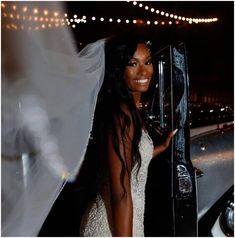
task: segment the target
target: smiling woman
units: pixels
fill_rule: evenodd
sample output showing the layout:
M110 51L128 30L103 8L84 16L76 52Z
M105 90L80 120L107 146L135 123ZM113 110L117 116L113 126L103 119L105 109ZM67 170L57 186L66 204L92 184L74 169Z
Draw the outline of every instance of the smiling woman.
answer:
M100 22L83 20L79 27L75 28L73 37L65 22L63 2L49 2L1 2L3 16L1 26L3 31L2 112L2 161L2 218L1 231L3 236L37 236L40 228L50 209L67 181L75 178L81 166L88 145L86 159L92 146L91 160L95 168L94 175L98 184L95 199L91 203L83 218L81 234L101 236L120 235L143 235L144 191L146 176L146 168L150 159L164 150L168 145L174 133L170 133L163 145L154 148L138 106L141 95L147 91L152 82L153 66L148 42L132 34L125 37L113 37L106 43L104 39L88 45L77 54L74 35L78 37L83 46L98 39L115 34L120 30L135 26L140 30L140 25L150 16L149 11L142 15L141 10L134 10L128 2L103 3L99 10L112 16L111 22L107 15L100 16ZM217 77L221 75L224 84L231 91L230 76L233 60L228 57L231 47L233 28L225 27L223 32L219 27L224 23L222 19L211 28L208 24L204 24L204 35L200 24L184 27L179 24L176 33L176 25L159 24L153 27L152 21L144 26L154 32L157 44L161 49L161 41L166 45L169 39L173 42L184 37L189 43L190 60L194 58L198 68L197 73L204 68L211 69ZM130 10L133 16L139 16L144 19L139 21L121 18L120 11L124 17L124 8ZM64 226L64 218L71 224L71 214L55 221L57 231ZM211 66L211 58L226 65L226 70ZM200 80L207 91L206 82L209 78L205 70ZM232 8L230 4L228 8L220 7L229 16ZM192 57L192 48L196 50L199 57ZM113 16L110 8L110 3L117 13ZM209 48L212 49L209 54L210 58L204 57ZM73 7L73 9L83 14L82 9ZM96 14L98 8L91 2ZM208 47L204 47L205 43L202 39L208 41ZM117 4L122 4L122 8L116 9ZM75 4L88 4L84 2L75 2ZM59 16L63 18L58 26ZM74 19L68 19L69 26ZM105 79L103 84L105 59ZM220 37L227 42L218 41ZM73 4L72 0L64 4ZM231 34L224 34L228 29ZM77 229L80 222L76 220ZM210 7L217 5L213 2ZM88 5L84 9L91 9ZM130 5L130 9L124 5ZM92 125L93 129L90 137Z
M154 69L152 62L150 50L147 41L134 34L127 33L123 35L111 38L106 46L106 69L104 81L98 97L98 103L96 109L91 143L96 145L95 151L96 155L92 159L97 159L99 166L97 177L99 182L97 186L97 192L94 198L89 205L82 219L80 234L83 236L144 236L144 217L145 195L145 187L147 176L148 166L152 158L156 156L165 150L169 146L171 139L176 131L170 133L162 144L154 147L153 142L148 133L143 119L139 109L139 105L142 93L147 92L153 75Z
M139 43L137 47L136 51L132 58L128 63L125 70L124 75L125 80L128 87L132 92L135 96L135 100L136 102L138 96L138 100L140 100L140 96L142 92L146 92L148 90L151 78L152 78L153 72L153 67L150 53L148 49L144 43Z

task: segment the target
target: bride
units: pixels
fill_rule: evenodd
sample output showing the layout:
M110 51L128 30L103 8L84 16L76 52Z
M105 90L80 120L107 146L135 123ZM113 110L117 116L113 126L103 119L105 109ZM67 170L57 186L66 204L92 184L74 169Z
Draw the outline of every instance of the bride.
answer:
M106 66L104 82L99 93L94 121L94 125L92 139L95 146L96 156L90 160L95 160L99 159L100 168L98 177L100 181L97 194L95 198L90 204L83 217L81 227L81 236L92 237L129 236L133 236L137 237L144 236L144 215L145 193L145 186L147 178L148 166L151 160L166 149L169 145L172 137L176 131L170 133L163 143L154 147L151 139L146 129L145 122L141 116L139 105L140 106L141 94L147 91L152 79L154 68L148 41L145 41L132 33L112 38L106 45Z

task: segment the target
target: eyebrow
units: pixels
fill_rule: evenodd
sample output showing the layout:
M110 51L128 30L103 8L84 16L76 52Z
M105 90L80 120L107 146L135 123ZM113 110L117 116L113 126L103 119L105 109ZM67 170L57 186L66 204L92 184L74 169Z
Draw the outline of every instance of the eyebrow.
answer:
M144 59L147 60L152 58L151 55L149 55ZM129 60L135 60L139 61L139 59L134 57Z

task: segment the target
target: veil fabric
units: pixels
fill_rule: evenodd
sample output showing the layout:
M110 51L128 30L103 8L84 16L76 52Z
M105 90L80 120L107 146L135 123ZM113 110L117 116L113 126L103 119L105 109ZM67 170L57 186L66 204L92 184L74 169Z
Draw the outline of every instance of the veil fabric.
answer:
M23 20L16 23L24 24L24 30L10 30L5 28L11 19L2 16L2 91L1 104L2 108L1 115L1 150L2 154L1 165L1 208L2 212L1 223L1 236L37 236L39 231L51 208L66 181L75 179L83 161L91 130L98 92L103 82L105 62L104 48L105 40L103 39L88 45L78 53L71 33L66 26L47 29L29 30L31 22ZM63 2L52 1L41 2L24 2L29 10L37 7L39 9L56 9L61 15L64 11ZM15 4L18 10L22 6L22 2L10 2Z

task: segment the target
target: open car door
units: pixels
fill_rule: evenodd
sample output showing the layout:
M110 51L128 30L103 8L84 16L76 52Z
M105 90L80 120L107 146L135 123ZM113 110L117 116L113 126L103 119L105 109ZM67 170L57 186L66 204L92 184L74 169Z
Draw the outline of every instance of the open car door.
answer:
M145 236L197 236L197 197L195 175L194 169L190 159L190 139L189 116L189 87L187 63L185 47L183 43L168 46L153 56L156 63L156 73L154 81L150 89L150 97L145 103L146 107L145 114L150 133L156 143L160 143L166 133L178 128L178 130L172 141L171 146L164 152L152 160L149 167L149 174L146 187L146 203L145 226Z

